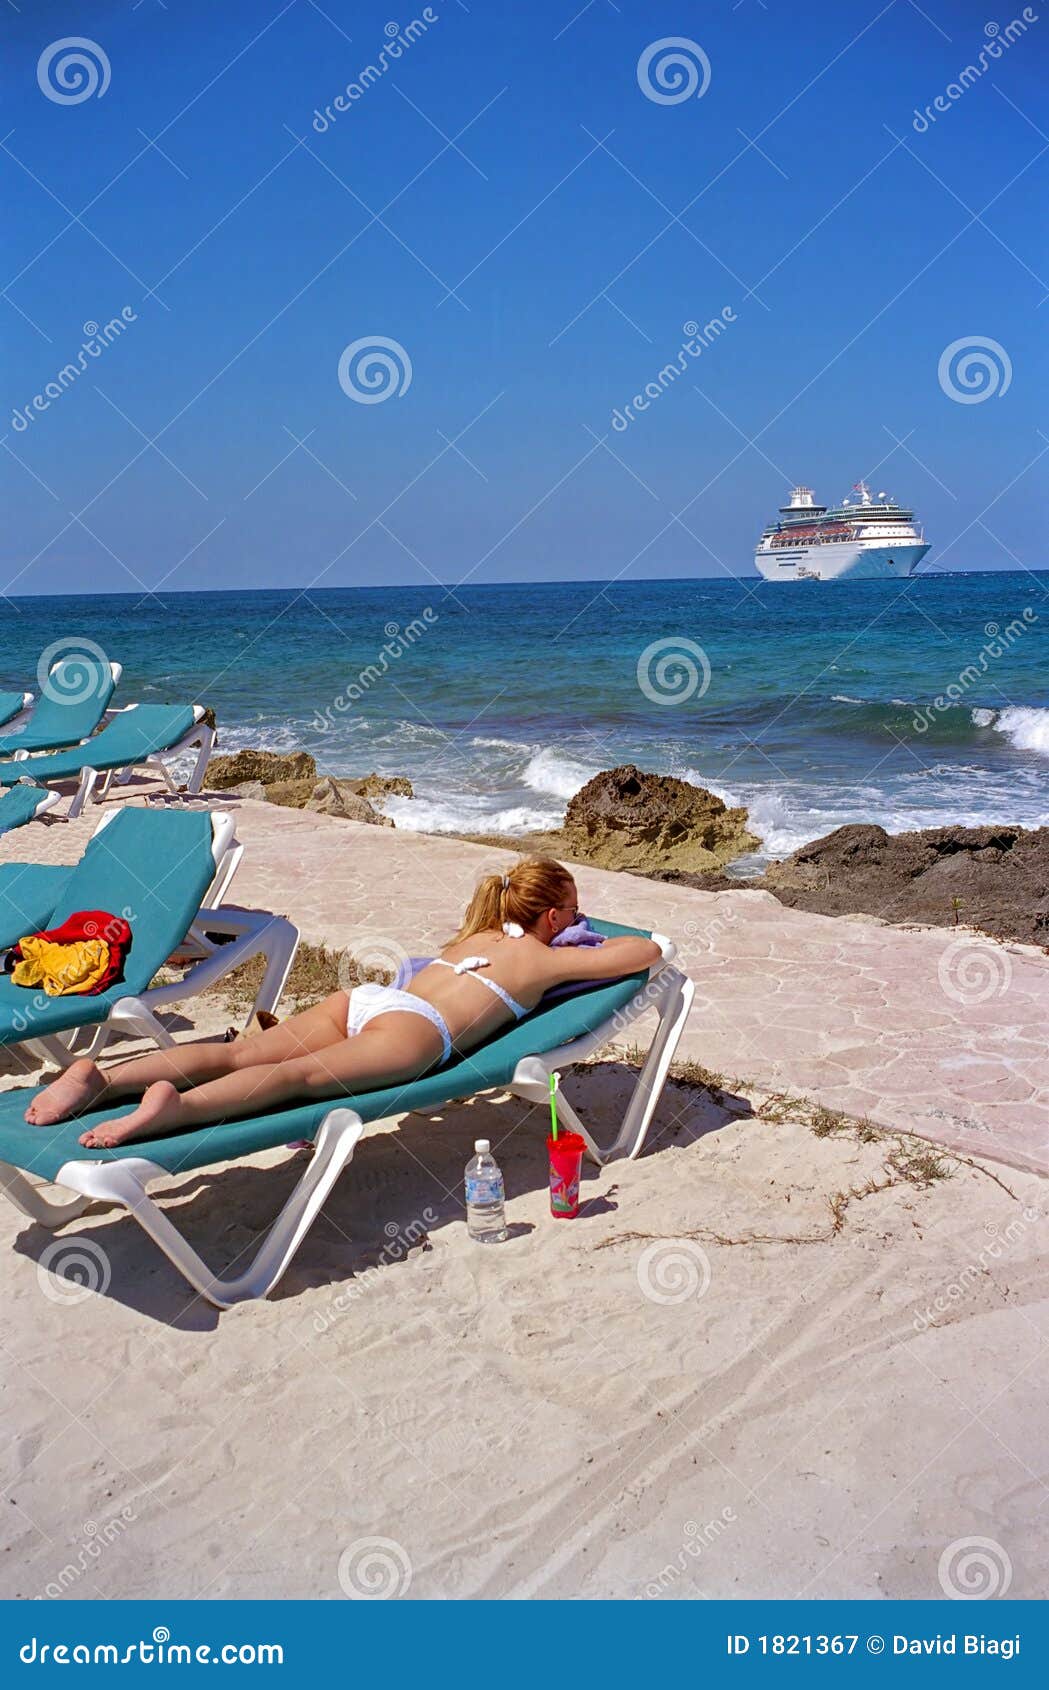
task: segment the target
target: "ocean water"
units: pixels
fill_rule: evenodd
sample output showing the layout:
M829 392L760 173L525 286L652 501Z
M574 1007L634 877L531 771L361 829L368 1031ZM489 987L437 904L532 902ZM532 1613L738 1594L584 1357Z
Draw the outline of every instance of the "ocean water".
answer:
M755 579L408 588L191 595L50 597L9 601L0 638L0 686L40 689L36 669L43 650L100 649L124 665L119 700L203 702L215 707L225 750L248 745L311 750L324 772L407 774L417 797L386 804L398 826L422 829L514 832L557 825L572 794L596 771L623 762L691 779L748 808L764 849L744 873L847 821L877 821L891 831L956 822L1049 823L1049 574L988 572L876 583L771 585Z

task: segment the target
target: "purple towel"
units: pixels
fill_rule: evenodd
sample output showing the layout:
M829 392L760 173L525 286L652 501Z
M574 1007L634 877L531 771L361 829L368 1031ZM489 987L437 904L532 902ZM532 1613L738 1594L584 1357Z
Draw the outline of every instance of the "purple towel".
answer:
M552 940L551 947L574 946L597 946L604 943L604 938L594 930L585 916L580 916L577 922L565 929Z

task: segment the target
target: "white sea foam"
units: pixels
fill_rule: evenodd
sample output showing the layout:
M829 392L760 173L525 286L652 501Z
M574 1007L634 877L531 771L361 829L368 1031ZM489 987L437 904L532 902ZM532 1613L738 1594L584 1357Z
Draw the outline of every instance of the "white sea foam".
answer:
M523 783L533 791L559 798L567 802L599 769L598 763L586 765L555 748L546 747L540 750L531 757L521 776Z
M866 701L847 695L832 695L832 702L837 702L855 705L861 705Z
M559 809L542 810L525 805L494 807L488 797L476 794L458 793L444 800L419 796L412 798L386 797L381 807L400 829L430 833L455 832L521 834L552 829L560 825L563 812Z
M998 732L1006 736L1017 749L1036 752L1049 757L1049 709L1017 706L1009 706L998 713L993 725Z
M989 727L994 725L996 714L995 710L984 708L974 708L971 712L971 720L976 727Z
M532 750L528 745L498 737L475 736L469 742L473 747L499 749L526 755Z

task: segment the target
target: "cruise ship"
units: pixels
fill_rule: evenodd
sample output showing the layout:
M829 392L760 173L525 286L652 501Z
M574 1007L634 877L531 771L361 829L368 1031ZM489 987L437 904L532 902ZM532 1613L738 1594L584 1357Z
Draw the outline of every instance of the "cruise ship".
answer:
M912 512L899 506L883 492L875 498L862 480L854 488L855 499L846 498L833 510L816 503L811 488L794 487L788 504L780 508L778 519L766 527L755 551L755 565L764 579L786 581L900 578L911 575L929 548Z

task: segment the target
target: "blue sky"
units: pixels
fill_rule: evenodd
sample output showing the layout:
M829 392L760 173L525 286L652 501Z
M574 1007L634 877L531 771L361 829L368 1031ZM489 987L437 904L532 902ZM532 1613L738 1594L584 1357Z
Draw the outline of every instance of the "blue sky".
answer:
M1049 17L1033 22L957 100L943 91L1021 9L936 0L822 4L541 0L525 5L439 0L424 31L326 128L314 119L424 8L305 0L153 0L43 4L3 11L5 244L2 589L10 593L405 583L750 574L756 534L795 478L836 500L863 474L918 510L934 543L927 564L941 568L1046 567L1046 340L1049 311L1044 206L1049 149L1040 97L1049 55ZM411 363L411 385L377 403L361 404L339 386L343 349L378 336L396 342ZM647 47L668 37L694 44L710 66L706 92L668 103L646 97L637 66ZM43 92L48 48L72 36L96 44L105 92L63 104ZM612 429L612 415L681 354L685 325L724 314L728 327L626 429ZM945 347L990 339L994 395L960 404L937 379ZM43 410L32 406L84 345L84 326L120 317L124 327ZM913 118L939 95L945 108L919 134Z

